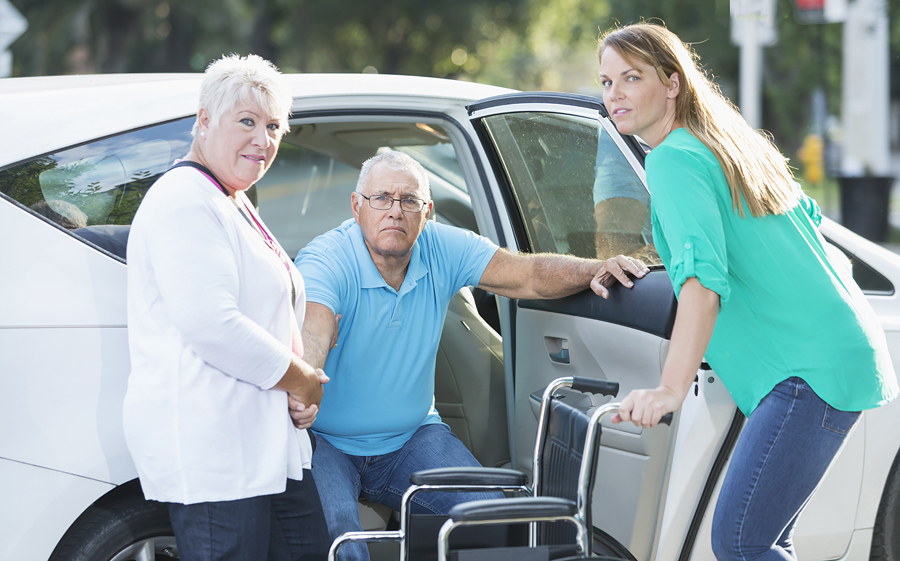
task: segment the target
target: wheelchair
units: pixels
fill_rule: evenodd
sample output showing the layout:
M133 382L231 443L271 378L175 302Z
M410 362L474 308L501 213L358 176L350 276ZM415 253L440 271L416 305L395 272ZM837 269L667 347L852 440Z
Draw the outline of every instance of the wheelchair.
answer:
M620 387L617 382L578 377L554 379L543 391L530 482L527 475L515 470L498 468L445 468L416 472L409 477L411 485L403 495L398 530L349 532L337 537L330 548L328 561L339 561L338 552L343 545L353 542L399 542L399 561L445 561L454 558L460 561L502 560L529 561L565 560L592 557L591 497L593 490L602 419L618 410L618 403L608 403L590 411L566 400L578 394L560 395L560 389L569 388L578 392L616 396ZM410 513L411 500L418 492L449 492L482 491L504 491L513 495L505 498L466 502L452 508L449 515L427 523ZM457 530L468 533L451 544L450 535ZM672 415L668 413L660 423L671 424Z

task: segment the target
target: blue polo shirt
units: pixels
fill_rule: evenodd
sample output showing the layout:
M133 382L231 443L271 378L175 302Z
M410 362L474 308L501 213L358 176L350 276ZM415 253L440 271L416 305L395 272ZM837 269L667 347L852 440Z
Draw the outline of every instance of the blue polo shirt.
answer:
M442 422L434 406L434 376L436 355L449 301L463 287L477 284L498 247L489 240L469 231L429 221L413 248L407 273L400 290L396 291L385 282L372 260L359 227L352 218L340 226L316 238L300 251L295 262L305 280L307 301L322 304L341 316L337 347L330 350L324 369L331 379L325 389L320 411L312 429L346 454L364 456L385 454L400 449L420 425Z

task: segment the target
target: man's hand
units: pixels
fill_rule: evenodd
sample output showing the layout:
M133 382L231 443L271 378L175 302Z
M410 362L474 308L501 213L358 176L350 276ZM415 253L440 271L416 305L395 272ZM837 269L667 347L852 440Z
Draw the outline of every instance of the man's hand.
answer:
M288 399L289 413L295 426L299 429L307 429L313 424L319 410L318 403L313 403L308 406L301 401L298 396L288 393ZM319 380L322 385L326 384L329 380L328 376L320 369L314 369Z
M608 298L609 294L608 287L612 285L617 280L626 287L633 287L633 282L628 274L640 279L650 271L641 260L621 255L605 260L595 275L590 284L591 289L597 294L604 298Z
M497 250L484 272L478 286L486 291L510 298L533 299L561 298L581 291L590 286L593 291L604 298L609 297L607 288L617 279L628 287L633 286L628 274L641 279L649 270L642 261L621 255L602 261L557 254L514 254L502 248Z

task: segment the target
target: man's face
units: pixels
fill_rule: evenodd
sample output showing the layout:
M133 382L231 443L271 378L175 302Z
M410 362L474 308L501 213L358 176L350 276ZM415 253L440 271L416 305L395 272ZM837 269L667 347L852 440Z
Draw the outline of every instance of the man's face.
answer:
M383 195L398 199L405 197L413 197L427 201L421 212L407 212L402 210L399 201L394 201L390 209L384 210L373 209L367 200L354 191L351 197L351 204L354 217L361 228L367 246L371 254L387 258L408 258L417 238L423 230L432 210L433 204L428 199L427 193L421 192L416 178L406 172L394 170L384 164L377 164L371 170L362 194L368 197Z

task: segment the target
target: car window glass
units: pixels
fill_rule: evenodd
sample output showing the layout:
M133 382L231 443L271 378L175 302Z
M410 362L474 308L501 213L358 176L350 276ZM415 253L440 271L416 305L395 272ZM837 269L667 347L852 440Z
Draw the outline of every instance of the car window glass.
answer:
M589 258L606 258L621 254L639 257L651 266L661 263L652 243L650 219L650 196L641 179L619 147L597 120L564 114L529 112L520 112L487 117L482 119L513 192L529 247L534 252L554 252Z
M192 117L115 136L57 152L0 171L0 192L58 225L124 258L124 241L127 237L127 230L144 195L156 179L170 167L175 160L187 154L191 141L190 130L194 121Z
M451 139L440 125L415 122L355 121L328 122L292 124L290 132L283 138L278 155L266 175L257 183L257 195L260 214L289 255L296 255L309 241L351 217L350 195L355 189L361 165L366 159L388 149L406 152L422 164L428 173L434 202L436 220L477 231L467 187Z
M826 251L833 262L841 257L846 258L851 269L853 278L861 290L866 294L879 295L892 295L894 292L894 288L891 282L875 269L854 255L835 243L830 239L826 239ZM832 248L837 250L841 253L831 252Z

